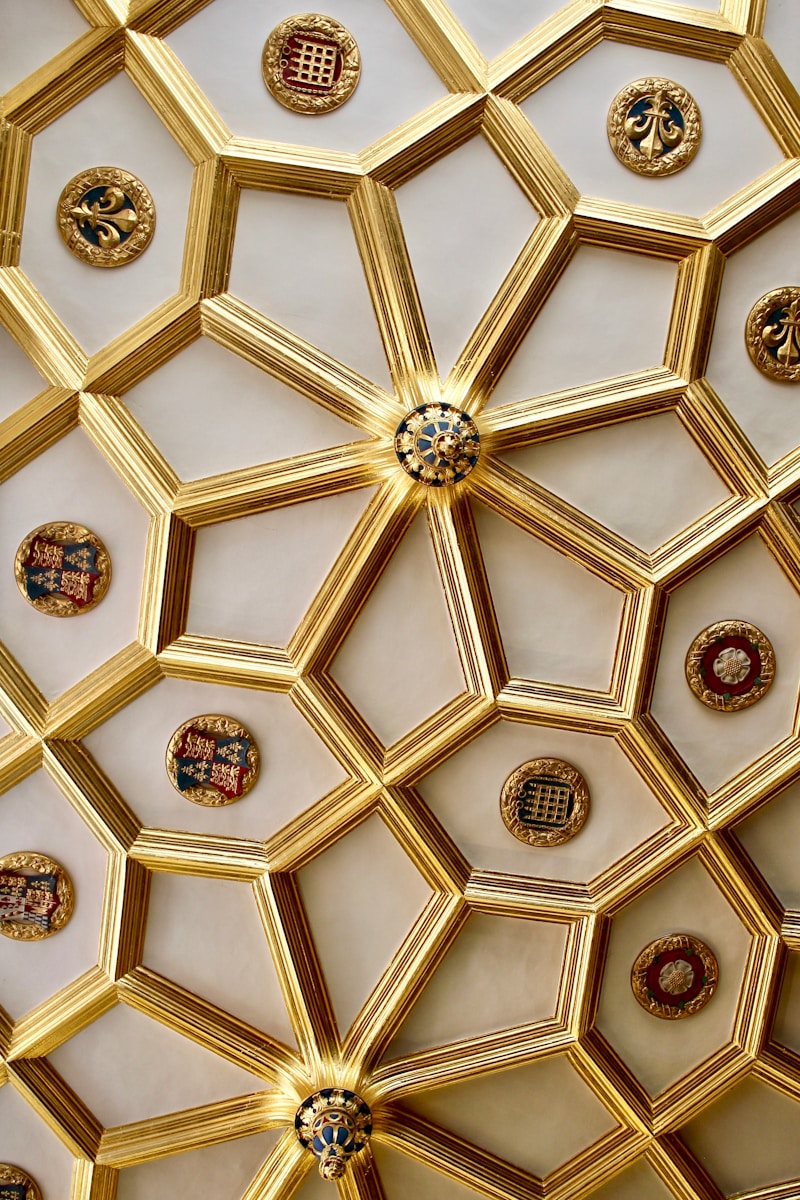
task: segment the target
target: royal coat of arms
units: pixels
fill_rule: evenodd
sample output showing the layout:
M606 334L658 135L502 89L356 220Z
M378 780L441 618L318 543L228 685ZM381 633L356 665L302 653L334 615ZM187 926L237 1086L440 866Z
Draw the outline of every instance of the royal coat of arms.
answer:
M73 895L71 883L66 873L58 863L42 855L31 852L18 852L0 858L0 934L19 940L37 940L47 937L64 927L71 914L73 906Z
M70 523L52 523L34 530L21 544L16 555L15 574L21 593L39 611L52 616L74 616L89 611L99 603L108 588L111 570L109 557L100 539L84 527Z
M215 714L205 714L186 722L175 731L168 745L166 759L167 772L174 787L186 798L206 806L219 806L232 803L246 794L254 785L259 767L259 754L251 734L232 718Z

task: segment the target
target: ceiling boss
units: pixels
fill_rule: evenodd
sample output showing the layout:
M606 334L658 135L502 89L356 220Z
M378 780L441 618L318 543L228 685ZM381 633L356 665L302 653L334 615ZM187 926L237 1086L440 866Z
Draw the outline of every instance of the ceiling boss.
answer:
M465 412L449 404L443 402L436 405L423 405L407 413L397 428L394 441L397 457L404 469L411 477L428 486L441 487L459 483L474 469L480 455L480 435L472 418Z

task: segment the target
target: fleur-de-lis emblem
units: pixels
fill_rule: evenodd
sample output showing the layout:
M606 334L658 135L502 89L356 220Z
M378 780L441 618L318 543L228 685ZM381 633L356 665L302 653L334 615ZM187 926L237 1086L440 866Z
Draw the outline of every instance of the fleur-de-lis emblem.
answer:
M800 299L794 299L785 308L777 310L773 315L776 319L774 323L765 325L761 334L764 344L771 349L777 348L777 360L786 367L796 366L800 360Z
M647 107L638 114L628 116L623 127L627 137L638 144L638 151L650 160L660 157L679 144L683 138L683 130L672 116L672 105L665 99L663 90L659 90L646 98Z
M614 99L609 110L607 128L610 145L622 164L637 174L652 177L672 174L685 168L693 158L699 147L702 129L701 117L695 101L685 88L669 79L652 76L633 81L621 90Z
M108 186L101 197L89 204L85 197L79 205L71 209L71 215L79 226L88 224L91 229L97 232L99 244L105 250L111 249L119 245L123 234L130 234L139 220L134 209L125 207L126 196L119 187Z

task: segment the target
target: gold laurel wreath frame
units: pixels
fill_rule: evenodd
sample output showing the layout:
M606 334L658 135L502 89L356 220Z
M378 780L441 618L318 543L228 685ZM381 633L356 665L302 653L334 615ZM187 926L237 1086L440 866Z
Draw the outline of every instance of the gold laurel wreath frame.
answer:
M690 645L685 662L685 671L688 684L699 700L712 709L729 712L740 711L754 704L764 696L774 680L776 664L774 651L771 642L758 628L747 622L739 620L724 620L715 623L701 631ZM760 682L754 683L748 692L726 698L707 686L701 671L703 658L710 644L723 637L746 637L757 649L761 660Z
M11 919L0 920L0 933L9 938L22 941L40 941L52 936L64 928L71 916L74 908L74 889L70 877L60 864L47 856L35 851L18 851L0 857L0 871L29 871L34 874L40 873L55 875L57 883L56 894L60 904L51 917L49 929L45 930L37 925Z
M117 167L102 166L86 168L66 184L59 198L56 211L56 222L63 241L74 255L91 266L109 268L122 266L138 257L149 245L155 232L156 212L152 195L143 182L128 172ZM80 226L72 215L72 209L79 204L88 191L99 186L119 188L130 198L136 213L137 223L126 239L114 247L104 248L89 241L83 234Z
M351 33L338 22L322 14L302 13L285 19L272 30L264 46L262 57L262 74L267 88L273 97L286 108L301 114L316 115L332 111L339 107L352 95L360 79L361 63L359 49ZM283 48L290 37L303 32L313 32L324 36L337 44L342 61L339 78L328 93L316 94L289 87L283 79L281 65Z
M676 1020L690 1016L704 1008L712 998L719 982L719 970L716 957L705 943L687 934L674 934L653 941L641 951L634 963L631 972L631 985L634 995L641 1006L653 1015L663 1019ZM651 995L647 985L647 972L654 959L667 951L684 949L700 958L707 981L699 993L681 1008L662 1004Z
M800 382L800 364L793 366L787 366L773 358L765 344L762 336L770 314L800 299L800 288L793 286L786 286L769 292L757 300L747 317L744 334L746 347L753 363L762 373L773 379L788 383Z
M111 560L103 543L97 535L83 526L72 522L51 522L36 528L27 535L19 547L15 556L14 573L19 590L26 602L43 614L56 617L72 617L85 615L101 602L108 590L111 580ZM27 569L24 564L36 537L63 542L76 541L87 542L98 550L94 560L100 576L96 581L91 602L81 607L66 596L46 594L33 600L29 598L26 588Z
M619 161L637 174L654 177L670 175L687 167L699 150L702 134L702 121L697 104L685 88L671 80L659 77L644 77L631 83L621 90L611 103L607 120L607 131L610 144ZM662 91L671 103L680 111L684 122L683 137L677 146L657 158L649 159L637 150L625 131L625 123L633 104L657 91Z
M181 797L206 807L224 807L243 799L252 789L257 780L260 767L260 756L256 743L247 729L233 718L218 714L202 714L183 723L172 735L167 746L165 758L166 771L173 786ZM215 787L202 785L187 789L180 789L177 782L176 752L184 733L191 727L220 736L248 739L250 745L246 756L250 774L244 783L240 795L229 799L219 792Z
M42 1200L42 1195L36 1183L28 1174L12 1164L0 1163L0 1183L19 1184L26 1186L26 1193L25 1200Z
M575 836L582 828L588 816L590 803L590 793L584 777L574 766L562 760L553 758L540 758L524 763L512 772L506 780L501 791L500 806L502 819L510 833L520 841L536 846L553 846L561 844ZM520 788L528 779L536 775L557 778L569 784L573 791L573 810L569 819L563 826L556 828L533 828L520 821L518 814L517 796Z
M580 1200L638 1160L645 1159L678 1200L718 1200L719 1190L680 1136L680 1127L747 1075L800 1098L800 1056L769 1040L787 952L800 949L800 911L782 906L731 833L736 824L800 775L799 726L712 794L700 787L648 712L664 618L670 594L750 534L757 534L795 587L800 587L800 447L767 467L703 376L726 257L796 209L800 188L800 99L763 39L764 0L720 0L719 12L693 10L661 0L575 0L489 63L440 0L386 0L448 89L448 95L357 154L259 142L232 134L163 39L207 0L75 0L91 29L3 96L0 129L0 319L47 381L45 389L0 426L0 479L11 475L79 425L152 517L138 639L57 699L49 702L6 649L0 649L0 710L13 731L0 741L0 786L8 790L41 766L107 848L108 870L98 964L17 1022L0 1010L0 1084L19 1091L75 1157L70 1200L114 1200L120 1169L272 1128L285 1130L243 1200L289 1200L314 1162L290 1129L298 1103L318 1086L346 1086L364 1097L376 1117L373 1138L489 1198ZM30 141L40 130L123 69L196 167L179 291L96 354L88 356L18 266ZM604 39L687 54L730 69L782 151L785 160L700 218L582 196L516 105ZM346 782L266 842L146 829L82 745L83 736L166 676L286 693L348 771ZM472 868L414 791L416 780L500 718L612 737L670 814L669 824L585 885L523 878ZM619 909L692 856L704 866L752 937L730 1039L674 1085L652 1097L594 1026L610 923ZM239 191L246 187L309 195L348 207L397 393L394 397L226 292ZM123 404L121 394L203 334L371 434L366 442L183 483ZM485 137L540 214L540 220L441 388L392 189L476 134ZM378 491L287 647L267 647L189 635L186 616L195 531L208 524L369 484ZM662 365L647 370L482 411L491 386L581 244L628 249L677 263L677 286ZM464 693L394 745L382 747L325 671L404 530L425 510L467 684ZM729 498L649 555L505 465L505 451L579 430L671 410L731 491ZM486 504L621 590L624 608L609 689L601 692L510 677L474 530L470 499ZM380 815L435 892L347 1033L339 1032L295 876L299 868L372 812ZM160 870L239 880L252 888L300 1048L293 1050L142 965L149 878ZM554 1017L385 1062L384 1051L468 916L474 912L560 922L567 931L565 960ZM49 1053L118 1003L128 1004L265 1080L265 1091L107 1129L48 1061ZM406 1095L561 1052L615 1117L616 1128L541 1180L402 1108ZM483 457L470 478L456 489L422 489L398 469L390 439L405 410L442 397L478 416ZM338 1186L345 1200L370 1200L383 1194L369 1146ZM781 1188L765 1188L759 1200L786 1200Z

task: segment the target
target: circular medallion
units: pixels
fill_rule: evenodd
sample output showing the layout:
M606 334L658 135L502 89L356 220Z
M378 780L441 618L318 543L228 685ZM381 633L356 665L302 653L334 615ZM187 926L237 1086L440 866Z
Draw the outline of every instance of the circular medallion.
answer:
M694 1014L705 1006L713 995L718 983L718 966L715 956L704 943L687 934L675 934L652 942L638 955L631 972L631 986L637 1001L650 1013L664 1019L677 1019Z
M15 561L15 576L20 592L35 609L50 616L71 617L88 612L103 599L111 580L111 563L104 545L96 535L81 525L67 522L54 522L37 528L24 539L17 551Z
M16 940L41 940L61 930L69 920L74 906L73 887L68 875L58 863L44 855L34 852L22 851L0 857L0 934Z
M754 626L742 620L726 620L715 623L703 630L692 643L686 656L686 678L693 692L706 706L723 711L736 711L756 703L771 686L775 671L775 655L771 644L764 634Z
M752 361L765 376L785 382L800 382L800 287L787 286L767 293L758 300L749 313L745 328L745 342Z
M187 799L206 806L217 807L234 803L252 789L258 776L260 761L258 749L249 731L231 717L217 714L206 714L195 717L181 725L170 738L166 753L166 769L173 786Z
M468 414L446 403L418 407L405 415L395 432L395 450L399 461L408 474L426 485L440 487L460 482L474 469L480 453L480 437L476 425Z
M141 181L122 169L107 166L87 169L74 177L62 191L57 207L57 224L63 240L74 255L93 266L116 267L132 260L145 250L153 235L155 227L155 207L149 191Z
M581 829L588 815L590 796L585 779L572 765L559 759L544 758L528 761L513 771L503 785L500 802L502 819L509 831L519 840L534 846L553 846L569 840Z
M42 1193L32 1178L20 1168L12 1164L0 1163L0 1200L42 1200Z
M686 90L674 82L663 78L649 77L636 80L620 91L611 104L607 121L608 138L614 152L623 165L637 173L650 176L669 175L686 167L697 152L701 135L701 119L696 103Z
M274 28L265 43L262 59L262 70L265 83L272 95L285 107L295 112L306 114L319 114L331 111L344 103L354 91L360 77L360 54L354 39L347 29L331 18L322 14L304 13L287 18Z

